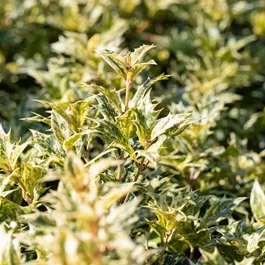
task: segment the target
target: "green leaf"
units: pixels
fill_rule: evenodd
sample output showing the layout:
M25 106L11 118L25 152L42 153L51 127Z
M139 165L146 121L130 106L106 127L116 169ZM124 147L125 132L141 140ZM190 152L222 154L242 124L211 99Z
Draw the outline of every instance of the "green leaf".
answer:
M33 142L36 148L40 151L40 155L45 156L43 157L48 157L53 154L56 155L57 155L60 157L65 157L65 153L62 147L55 136L54 135L50 135L44 134L34 130L31 130L31 132L33 136Z
M150 50L156 47L153 43L152 45L143 45L136 49L135 49L133 53L131 53L131 64L134 65L139 62L146 53Z
M177 134L181 132L191 124L193 122L189 119L188 119L191 115L192 114L188 114L184 113L185 114L167 114L169 115L165 117L160 119L157 123L155 127L153 129L151 133L151 139L152 141L157 137L162 134L167 133L171 130L171 131L174 130L174 134Z
M0 123L0 169L2 169L6 172L8 172L10 169L10 163L9 159L13 149L13 145L10 141L10 130L8 134L6 134Z
M54 111L52 111L51 116L51 126L54 133L60 144L63 144L64 141L70 137L71 133L69 126L65 119L60 115Z
M261 241L265 241L264 235L265 233L265 226L264 226L260 228L255 232L250 235L243 235L243 238L246 240L247 244L247 249L249 253L253 253L256 250L260 248L259 243L260 245Z
M116 116L118 115L115 108L110 104L105 96L101 94L100 96L100 94L96 96L96 100L98 101L98 104L95 106L100 112L104 117L105 119L114 121Z
M107 50L100 50L102 51L97 51L100 56L119 74L125 81L126 79L127 73L126 69L129 65L126 64L123 57L114 52Z
M14 169L16 166L19 158L22 153L26 148L29 144L29 142L26 142L20 145L17 143L15 144L13 149L11 153L10 160L11 164L11 168Z
M168 79L169 75L166 75L162 74L153 79L147 78L147 79L141 86L137 88L137 90L129 104L130 107L137 107L137 106L142 98L149 92L152 85L159 81Z
M15 248L13 237L14 237L12 232L11 231L7 232L5 226L3 225L1 225L0 230L0 236L1 240L0 247L0 264L3 265L20 265L22 261L20 258L21 254L20 253L19 248Z
M150 145L151 141L151 133L153 129L157 122L157 118L161 110L155 110L156 105L152 103L150 95L150 90L140 101L137 107L134 123L137 129L136 133L139 138L139 141L141 145L145 148Z
M29 122L39 122L47 124L51 127L51 123L50 119L42 116L42 115L32 112L32 114L36 115L29 118L22 118L21 120Z
M261 188L261 187L258 181L256 179L255 181L251 192L250 199L250 204L252 212L254 216L257 221L263 223L261 224L265 224L265 195Z
M123 115L116 117L116 123L117 125L120 129L125 137L126 138L128 139L132 137L134 133L135 129L134 127L134 123L132 123L133 118L134 120L135 113L135 109L131 108L132 109L127 110Z
M95 131L93 130L87 130L81 133L76 133L71 136L64 141L63 144L64 150L67 152L71 150L78 139L79 139L85 135L93 135L91 134L96 133L96 129Z
M199 261L199 264L202 265L228 265L228 264L225 260L220 253L219 253L217 248L215 248L213 253L205 251L201 249L200 250L200 251L202 255L202 261Z
M156 65L156 62L153 60L151 60L145 63L141 63L133 65L128 72L127 77L127 79L132 80L134 80L136 76L140 74L147 66L152 65Z
M25 149L28 145L29 143L27 142L20 145L19 143L11 143L10 134L10 130L8 134L5 133L1 125L0 126L0 169L2 169L6 172L11 172L16 169L19 165L18 164L18 160L20 156Z
M68 115L63 107L58 104L53 103L41 100L33 100L47 106L51 108L56 112L62 116L68 123L70 126L71 124L71 119L69 115Z
M123 56L114 52L112 52L108 50L98 51L99 55L125 80L127 79L132 81L143 69L147 66L152 64L156 64L154 60L147 62L142 63L138 63L144 55L146 53L151 49L155 47L154 45L149 46L145 45L143 45L137 49L132 53L128 52L127 54Z
M81 100L76 102L72 104L70 104L72 126L74 131L79 133L82 128L87 117L89 111L89 107L93 101L95 97L93 96L94 97L90 97L85 100Z
M0 222L10 222L10 221L18 219L20 215L24 214L24 213L21 207L15 203L11 201L6 198L2 197L0 197Z
M14 185L12 184L16 183L20 176L20 168L16 168L16 169L11 172L13 173L6 173L2 178L1 184L0 187L0 196L6 197L3 194L9 193L7 192L9 191L5 189L11 186L9 185Z
M23 184L23 188L25 188L25 190L23 190L23 196L25 199L26 197L29 202L33 200L34 191L35 187L36 189L39 185L40 187L42 174L43 171L41 167L24 163L21 168L21 178L20 180Z
M136 151L138 159L140 157L144 157L149 161L156 167L158 166L158 164L160 156L160 150L167 137L164 135L163 135L159 137L157 141L150 146L150 147L145 150L138 150L137 153Z
M206 212L201 220L200 227L201 229L216 225L221 221L225 219L229 219L231 217L232 211L235 207L237 207L240 203L246 199L246 198L242 197L238 197L238 198L233 200L233 199L224 198L220 199L216 197L212 197L210 200L211 205L209 209L208 208Z
M202 207L205 203L205 202L209 200L210 196L195 196L191 198L191 203L184 207L183 212L188 216L194 217L198 216Z
M125 152L129 153L132 159L135 159L135 156L134 151L131 145L129 140L115 123L107 120L100 120L102 121L98 121L100 125L97 129L97 133L108 145L109 143L109 148L115 147L120 149Z
M151 141L151 131L148 126L147 123L147 121L145 117L140 110L136 110L136 119L134 122L135 125L137 130L136 132L139 139L139 141L142 147L145 147L148 143L148 141Z
M111 103L112 107L118 109L120 113L122 113L123 105L124 105L120 97L119 92L118 92L114 89L107 89L101 86L93 85L88 85L90 86L94 89L100 92L104 95L105 95L110 105Z

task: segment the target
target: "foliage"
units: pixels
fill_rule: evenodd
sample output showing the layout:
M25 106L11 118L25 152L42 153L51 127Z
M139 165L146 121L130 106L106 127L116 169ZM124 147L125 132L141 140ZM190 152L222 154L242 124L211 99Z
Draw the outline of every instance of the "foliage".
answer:
M5 1L1 4L0 57L1 73L0 140L0 265L33 264L105 264L202 265L207 264L260 265L265 263L265 111L264 68L265 6L263 0L243 1L223 0L135 1L64 1L60 0L32 1Z

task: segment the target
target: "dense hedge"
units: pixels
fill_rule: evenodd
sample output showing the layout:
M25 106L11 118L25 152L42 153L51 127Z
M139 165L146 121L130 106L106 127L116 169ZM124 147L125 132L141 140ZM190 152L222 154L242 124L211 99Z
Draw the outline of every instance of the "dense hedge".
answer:
M0 120L2 124L0 128L0 264L108 264L198 264L215 264L260 265L265 263L265 85L265 2L261 0L130 0L88 0L2 0L0 7Z

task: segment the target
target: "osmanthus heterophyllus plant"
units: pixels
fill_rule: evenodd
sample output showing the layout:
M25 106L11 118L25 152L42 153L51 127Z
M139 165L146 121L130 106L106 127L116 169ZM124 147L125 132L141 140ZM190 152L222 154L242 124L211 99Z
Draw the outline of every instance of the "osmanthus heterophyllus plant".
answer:
M198 129L209 128L210 119L204 124L196 124L192 127L198 117L183 107L183 112L165 114L151 98L151 87L157 82L169 77L163 74L153 79L149 78L139 86L137 77L148 66L155 64L154 60L142 62L144 55L155 46L144 45L134 51L121 54L106 50L97 53L119 74L124 85L124 89L104 87L95 84L85 85L86 89L99 92L85 99L70 103L38 101L49 108L49 116L45 117L38 114L25 120L44 123L51 129L46 134L32 129L32 136L25 144L13 143L10 139L10 135L1 129L0 142L1 161L0 220L3 224L0 230L3 241L0 246L0 264L26 264L30 265L75 264L137 264L169 265L190 264L247 264L251 262L256 265L260 265L265 261L264 252L264 194L257 181L252 191L250 205L256 222L249 223L249 212L241 205L247 202L245 197L229 198L221 198L181 188L170 168L174 167L172 160L172 148L178 145L172 140L178 138L177 143L181 144L181 139L192 142ZM49 186L52 181L57 181L58 187L46 191L43 185ZM189 160L183 160L183 167L196 167ZM27 202L29 206L21 206L22 198Z
M155 109L157 105L152 103L150 96L151 86L157 81L167 79L167 75L161 75L154 79L147 79L137 90L133 96L131 90L136 77L149 65L156 63L152 60L144 63L140 62L145 53L154 47L144 45L133 52L122 55L107 51L98 52L120 75L125 82L125 98L123 102L121 95L122 91L118 91L94 85L89 85L100 93L74 103L63 103L57 104L44 101L38 101L51 109L49 117L44 117L38 114L25 120L32 122L42 122L51 127L51 135L32 130L32 137L26 144L20 145L11 143L8 135L2 130L2 141L1 152L4 158L1 168L4 172L3 192L6 188L5 183L11 184L18 184L22 191L24 200L31 204L31 208L24 207L22 212L19 206L4 198L3 194L2 203L7 209L7 213L2 211L3 219L16 219L16 214L22 214L34 210L38 204L39 194L44 191L40 189L43 180L42 175L48 172L48 177L51 170L60 170L65 164L68 154L72 151L85 162L85 167L89 170L93 169L96 162L109 153L113 154L115 158L120 160L117 172L102 174L101 180L118 180L123 182L136 181L143 169L149 165L157 166L160 149L168 136L179 133L191 123L188 115L169 115L165 117L159 118L160 111ZM94 139L100 137L104 143L105 150L99 153L91 161L89 148L96 145ZM86 184L77 178L78 191L82 192L86 190ZM23 150L28 146L32 147L22 155ZM12 152L13 148L19 148L18 152ZM79 169L74 177L78 178L80 171ZM50 209L44 199L43 203ZM133 190L129 188L127 195ZM15 158L11 156L17 154ZM62 192L60 188L57 192Z
M135 78L148 66L156 63L152 60L145 62L141 62L142 57L155 45L148 46L144 45L132 52L128 52L124 55L105 50L97 52L118 73L124 82L125 86L125 92L124 101L122 98L123 89L117 90L103 87L92 84L87 86L100 93L88 98L74 103L64 103L58 104L42 101L38 101L52 109L51 114L49 119L40 116L40 115L27 119L29 121L37 121L47 123L53 131L53 135L41 135L39 132L33 131L33 137L36 148L40 149L46 153L46 158L42 162L49 163L62 163L65 154L70 150L74 150L81 157L88 167L98 159L108 153L112 152L116 158L123 160L125 165L130 165L130 161L133 161L138 170L132 180L137 180L142 170L150 163L156 166L162 146L166 139L171 135L175 135L180 133L191 124L192 120L189 114L169 114L164 117L159 118L160 110L156 110L156 104L153 103L150 96L150 92L152 85L158 81L163 80L169 77L163 74L153 79L148 78L143 84L138 87L134 95L130 90L135 84ZM89 161L87 154L91 152L89 149L95 137L101 138L104 143L105 150L98 154L94 159ZM128 171L124 171L124 165L120 165L115 179L121 180L123 175L127 175ZM57 151L53 150L55 148L59 149ZM50 156L51 151L54 155Z
M172 134L179 134L191 123L190 114L169 114L165 117L159 117L161 110L155 108L158 106L152 102L150 95L151 87L155 82L169 78L163 74L153 79L148 79L141 85L136 88L134 95L131 88L136 85L135 79L147 66L157 64L152 60L142 63L142 57L150 50L154 48L154 44L150 46L144 45L132 52L128 52L124 55L106 50L98 51L99 55L120 75L125 85L125 96L124 103L121 99L121 91L111 90L98 86L92 86L101 93L95 97L99 104L95 106L102 115L103 119L97 120L99 127L98 131L104 141L108 144L108 148L115 147L119 149L119 158L124 161L125 166L129 161L133 161L137 168L137 171L132 179L137 182L140 172L150 164L157 166L160 151L165 140ZM124 165L121 165L117 174L117 179L121 181L123 174L126 175L124 171ZM124 181L129 181L129 178Z
M41 194L37 194L42 190L41 186L40 181L43 175L43 169L36 162L30 161L30 159L26 157L22 160L21 157L26 148L30 145L29 141L21 144L18 142L11 142L11 132L6 133L0 124L0 174L1 186L0 190L1 196L6 197L8 194L13 192L14 190L10 189L12 185L17 184L21 190L23 199L30 204L34 202L34 197L37 197Z

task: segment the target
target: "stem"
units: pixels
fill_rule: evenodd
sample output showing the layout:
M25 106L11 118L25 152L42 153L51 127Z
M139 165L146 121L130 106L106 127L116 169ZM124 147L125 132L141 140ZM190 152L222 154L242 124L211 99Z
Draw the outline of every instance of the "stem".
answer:
M140 174L142 171L144 167L143 166L145 158L143 156L139 166L138 165L138 169L134 178L134 182L137 182L138 178L139 178ZM126 196L125 200L124 201L125 204L128 200L130 195L130 194L129 192Z
M136 182L138 179L143 169L143 164L145 159L146 158L142 157L140 164L138 167L137 173L136 174L134 178L134 182Z
M193 260L194 256L194 249L191 245L190 252L190 260Z
M127 77L125 81L126 87L125 104L125 113L129 108L129 95L132 82L131 81L128 77L128 73L127 76ZM121 181L122 176L124 169L124 163L118 166L118 180ZM123 160L124 158L124 151L121 151L120 156L120 160Z
M138 169L136 174L134 178L134 182L136 182L138 180L139 176L144 168L144 162L145 158L143 156L140 163L140 166L139 164ZM151 141L150 143L148 142L144 144L144 148L145 150L151 145ZM147 164L147 166L149 162L148 160Z
M122 163L122 164L118 166L118 181L121 181L124 168L124 163ZM124 158L124 151L121 151L120 156L120 158L118 159L123 160Z
M128 76L125 82L126 86L126 90L125 103L125 112L128 110L129 106L129 95L132 81L131 83L131 80L128 79Z

